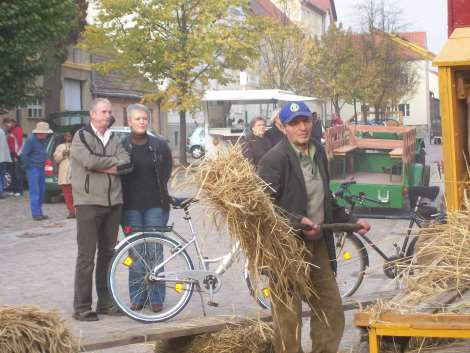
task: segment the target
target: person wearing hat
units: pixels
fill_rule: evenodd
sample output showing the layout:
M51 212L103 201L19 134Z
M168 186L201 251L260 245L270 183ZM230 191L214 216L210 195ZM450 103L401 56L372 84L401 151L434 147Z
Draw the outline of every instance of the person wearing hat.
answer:
M285 137L263 156L258 165L258 175L271 187L266 189L273 201L287 217L294 228L299 228L299 224L305 225L306 230L299 231L299 235L305 242L309 253L305 261L312 264L311 277L316 296L308 298L294 298L291 304L282 303L274 297L271 297L274 327L274 352L279 353L301 353L301 299L307 302L312 309L310 333L313 353L336 353L344 330L344 315L339 290L335 279L336 261L334 238L330 232L322 232L319 225L323 223L337 223L353 221L343 208L336 204L329 188L329 180L326 155L320 142L311 136L313 120L311 111L304 102L287 102L282 108L279 115ZM366 221L359 219L354 221L363 227L359 232L364 234L371 228Z
M49 128L49 124L45 122L38 122L31 135L26 141L20 156L21 162L26 172L28 181L31 212L34 220L39 221L49 218L43 214L42 206L45 192L45 172L44 168L48 155L46 148L46 144L48 135L54 132Z

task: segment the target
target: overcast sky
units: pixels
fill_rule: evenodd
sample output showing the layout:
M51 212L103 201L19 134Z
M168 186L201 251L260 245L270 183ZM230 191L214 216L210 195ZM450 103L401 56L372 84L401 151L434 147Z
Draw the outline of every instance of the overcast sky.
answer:
M428 49L436 53L441 50L447 39L447 0L386 0L391 4L403 11L402 20L406 25L405 31L423 31L427 33L427 39ZM358 24L357 16L355 12L355 6L364 0L335 0L335 3L339 21L346 27L351 27L354 29Z

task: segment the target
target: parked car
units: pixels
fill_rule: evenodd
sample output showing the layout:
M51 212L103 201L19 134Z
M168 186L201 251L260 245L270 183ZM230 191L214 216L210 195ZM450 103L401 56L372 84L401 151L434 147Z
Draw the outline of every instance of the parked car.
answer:
M186 145L187 152L191 153L192 157L196 159L203 157L205 152L204 148L205 144L205 130L203 126L197 126L187 141L187 147Z
M47 145L48 159L45 164L45 181L46 187L45 202L51 202L54 197L60 196L62 191L60 186L58 184L58 167L54 160L53 155L56 148L59 144L63 143L64 139L63 135L67 131L75 132L85 125L89 122L89 111L68 111L58 113L50 114L47 119L54 133L48 138ZM111 126L111 131L118 136L121 140L130 134L130 127L117 127ZM148 132L152 135L157 135L152 131Z

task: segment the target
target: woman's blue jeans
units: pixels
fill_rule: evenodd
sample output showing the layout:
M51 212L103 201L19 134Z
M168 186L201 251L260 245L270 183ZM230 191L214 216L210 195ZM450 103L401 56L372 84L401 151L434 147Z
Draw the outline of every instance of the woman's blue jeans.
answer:
M148 303L152 304L163 304L165 297L165 283L149 284L144 282L147 273L145 263L154 266L163 261L163 250L162 246L157 244L147 245L143 244L135 249L134 253L129 252L134 261L129 269L129 291L131 303L143 305ZM152 208L140 210L124 210L124 224L129 225L133 228L145 229L147 227L153 227L164 226L168 223L169 213L160 208Z

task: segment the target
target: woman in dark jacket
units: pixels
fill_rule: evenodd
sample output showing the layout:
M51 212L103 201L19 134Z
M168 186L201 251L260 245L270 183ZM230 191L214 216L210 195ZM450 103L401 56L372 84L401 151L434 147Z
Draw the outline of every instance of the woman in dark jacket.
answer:
M172 169L172 158L170 149L166 141L159 137L148 135L147 131L150 113L146 106L139 104L132 104L127 109L128 122L131 129L131 135L123 141L125 149L129 152L133 166L133 172L122 177L124 203L123 208L124 224L134 229L146 230L146 228L166 226L169 216L169 199L167 185ZM146 268L142 260L142 254L135 254L133 263L129 268L129 290L131 302L131 309L137 311L143 310L145 305L150 304L151 309L156 313L162 310L165 297L165 287L161 284L151 284L145 283ZM151 256L157 258L163 258L162 249L155 249L156 253L151 255L147 249L145 256Z
M249 160L256 166L261 159L264 155L271 147L271 143L264 135L266 128L266 122L265 118L261 117L255 117L250 123L250 133L247 137L243 149L243 155Z

